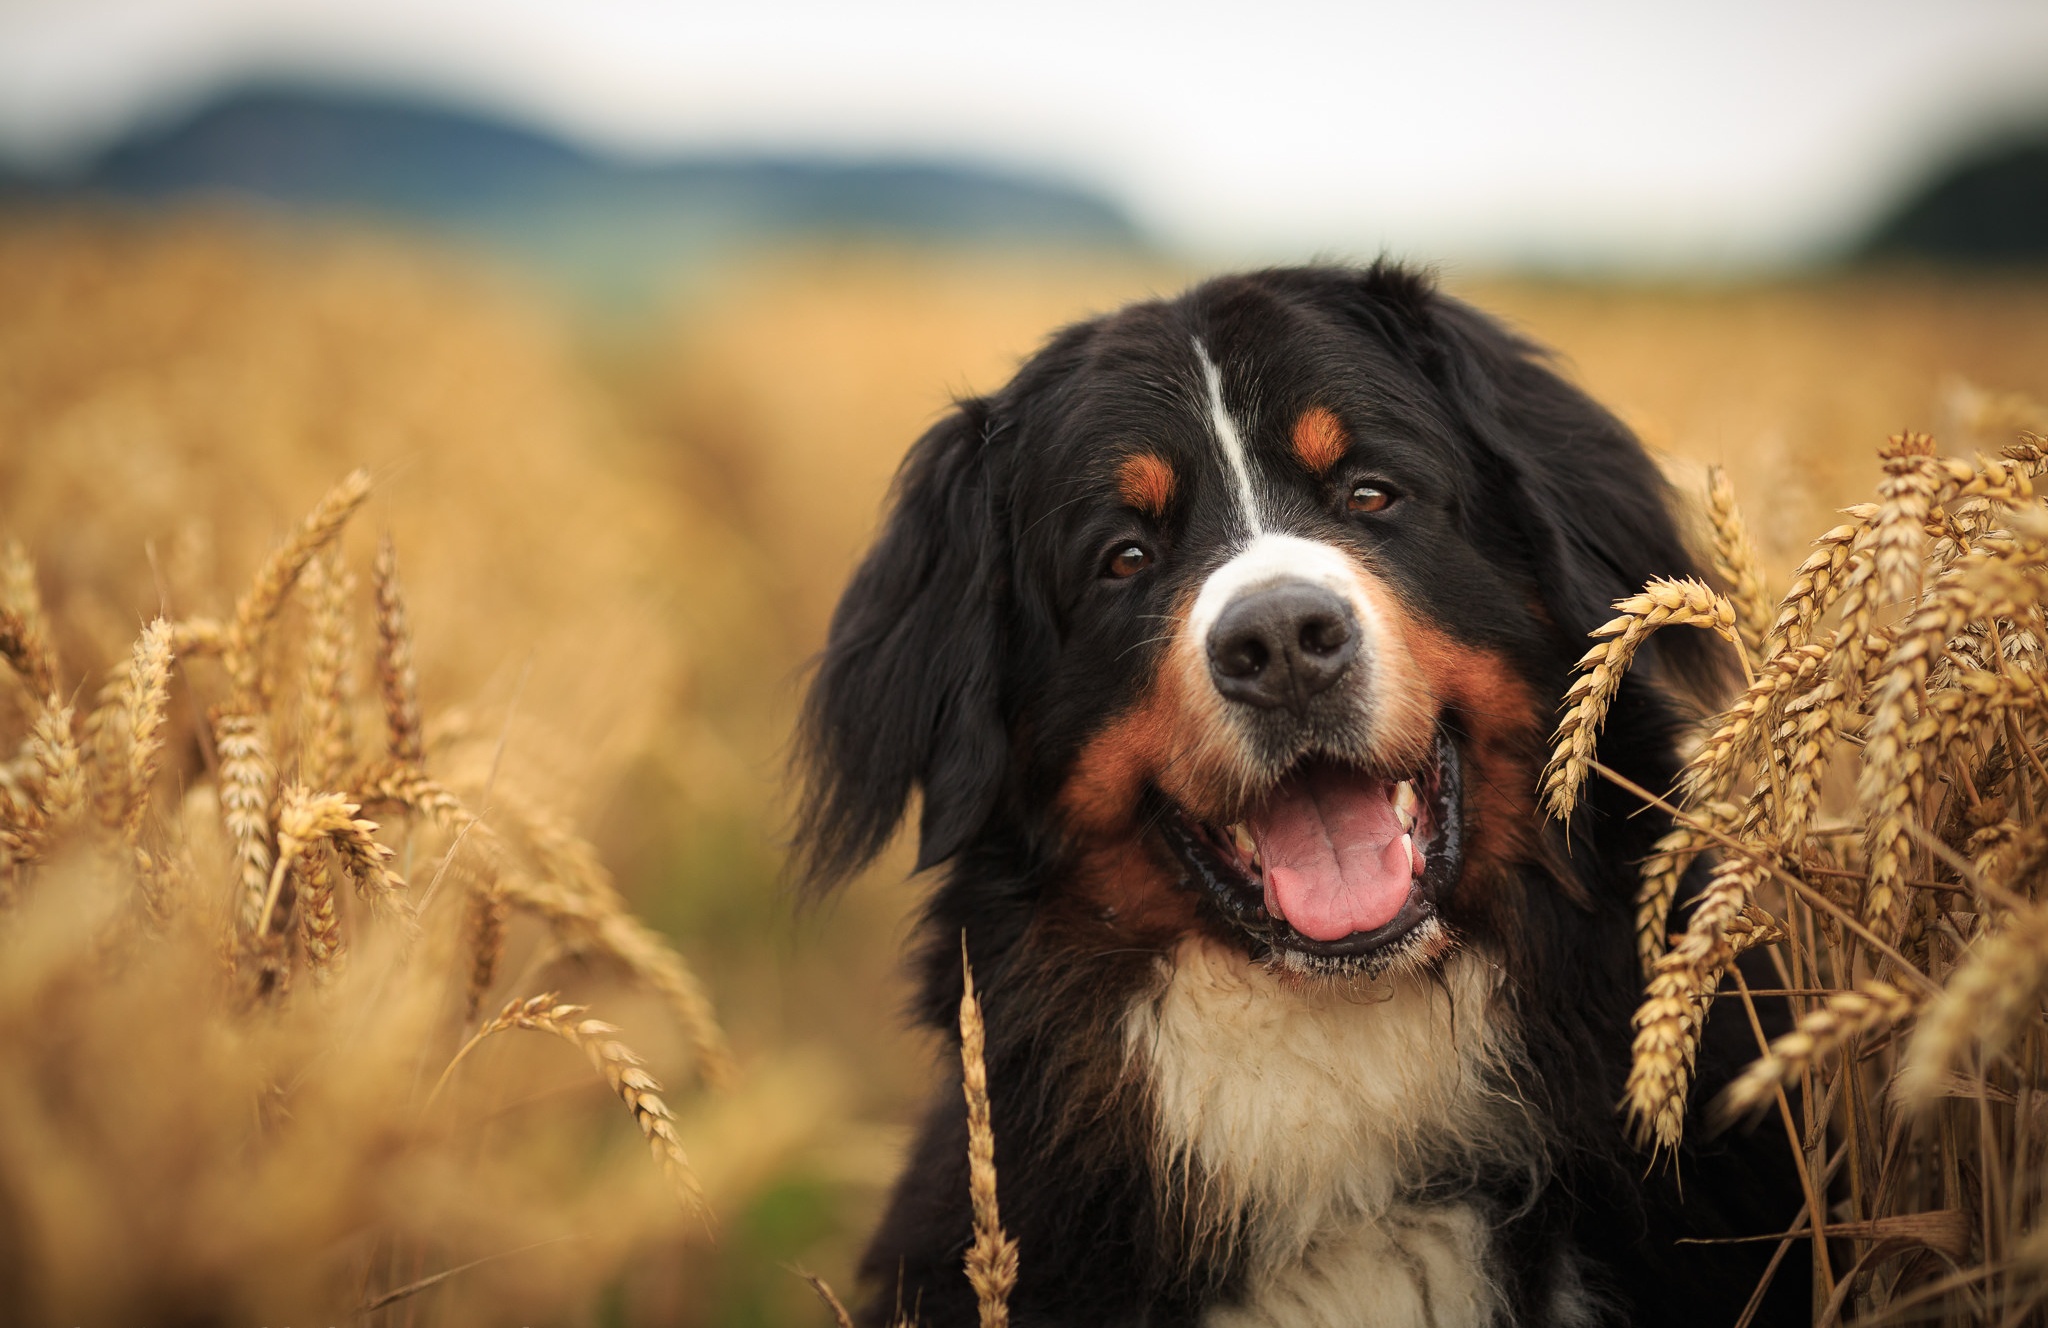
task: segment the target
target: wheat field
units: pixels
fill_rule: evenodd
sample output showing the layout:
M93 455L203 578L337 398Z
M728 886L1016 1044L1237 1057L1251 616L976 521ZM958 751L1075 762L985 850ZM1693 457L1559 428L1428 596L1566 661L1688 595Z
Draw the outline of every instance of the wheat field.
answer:
M955 393L992 387L1059 322L1183 283L1186 272L1082 260L818 250L765 256L679 289L657 318L606 323L471 257L388 236L194 216L16 218L0 226L0 615L1 870L0 1297L48 1319L282 1321L778 1324L831 1321L799 1270L849 1292L851 1263L930 1081L930 1047L899 1029L895 958L915 896L897 856L833 906L799 915L780 888L781 760L801 674L903 449ZM2048 283L1903 273L1731 286L1608 287L1460 277L1448 284L1547 343L1666 458L1719 582L1648 587L1595 647L1587 676L1611 680L1648 630L1716 630L1744 644L1753 682L1703 729L1680 803L1685 841L1648 865L1642 937L1648 992L1629 1107L1649 1146L1668 1144L1699 1019L1744 1017L1740 995L1700 1001L1736 949L1768 946L1805 1019L1720 1112L1789 1138L1830 1209L1816 1321L2023 1319L2037 1295L2041 1069L2040 766L2038 453L2012 452L2048 397ZM1575 694L1553 798L1603 776L1570 741L1598 727L1599 679ZM1700 909L1663 912L1678 861L1710 849L1722 864Z

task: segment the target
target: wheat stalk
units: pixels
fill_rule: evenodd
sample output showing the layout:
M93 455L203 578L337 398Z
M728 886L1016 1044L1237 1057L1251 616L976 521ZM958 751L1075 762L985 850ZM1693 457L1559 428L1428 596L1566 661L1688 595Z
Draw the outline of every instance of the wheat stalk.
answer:
M1888 983L1871 978L1856 989L1834 993L1800 1019L1794 1030L1774 1040L1765 1056L1750 1065L1717 1099L1713 1112L1718 1123L1726 1125L1772 1100L1779 1087L1805 1072L1814 1063L1839 1052L1849 1042L1896 1025L1911 1016L1918 1004L1915 997Z
M1754 889L1756 869L1744 859L1732 858L1719 864L1694 907L1687 929L1670 951L1657 958L1643 1001L1634 1019L1633 1063L1624 1091L1624 1108L1638 1141L1672 1149L1680 1140L1690 1079L1706 1008L1736 952L1729 930L1748 904Z
M0 657L7 660L35 701L48 703L58 696L58 663L33 569L25 550L18 542L10 539L0 552Z
M317 982L330 981L341 969L347 952L332 878L331 855L317 847L289 860L297 892L300 927L300 942Z
M402 804L448 832L474 843L490 865L491 885L506 903L542 917L569 948L602 953L663 997L691 1038L701 1076L714 1087L726 1087L736 1079L731 1055L702 985L674 949L629 913L620 897L604 881L587 878L539 880L517 870L500 835L469 811L458 796L411 765L386 765L363 774L355 784L367 798Z
M269 809L273 779L268 747L257 715L230 709L216 711L213 720L215 746L219 761L219 796L224 825L232 846L240 887L240 915L243 928L251 937L260 935L259 924L264 916L273 858Z
M977 996L962 934L963 987L959 1015L964 1094L968 1119L969 1190L973 1217L973 1240L965 1256L966 1275L976 1294L981 1328L1005 1328L1008 1322L1008 1300L1018 1277L1019 1259L1018 1243L1003 1232L998 1205L994 1141L985 1058L985 1030L981 1006Z
M419 705L417 677L413 662L411 634L397 562L395 545L388 533L381 538L373 570L378 638L377 675L386 715L388 752L394 761L417 766L424 758L423 729Z
M246 699L259 691L262 647L269 629L308 563L337 537L345 523L368 496L371 480L367 469L357 469L326 494L287 539L267 558L248 590L238 599L235 616L227 628L221 656L235 696Z
M1744 645L1753 659L1762 660L1765 640L1774 618L1773 605L1764 587L1757 556L1738 507L1732 484L1721 466L1709 467L1707 512L1713 539L1714 569L1727 585Z
M653 1157L687 1209L703 1213L704 1203L700 1186L674 1127L674 1119L661 1094L661 1085L644 1069L645 1062L614 1035L621 1031L614 1025L586 1016L587 1006L561 1003L558 993L548 993L508 1003L493 1020L483 1026L462 1046L448 1064L428 1101L436 1098L456 1068L478 1044L497 1033L517 1028L550 1033L580 1048L628 1108L647 1141Z
M330 547L309 562L301 579L309 610L305 650L307 722L301 762L301 779L317 787L332 787L342 779L351 763L354 744L350 726L349 699L352 693L349 663L354 641L349 609L354 590L353 578L337 551Z
M1595 756L1599 732L1629 664L1644 641L1658 628L1672 623L1707 627L1735 643L1735 606L1701 582L1688 580L1652 580L1641 593L1615 602L1617 616L1590 633L1601 640L1582 657L1563 703L1563 716L1553 736L1553 755L1540 784L1552 817L1568 823Z
M309 851L323 843L330 847L357 887L358 895L372 904L381 905L403 914L408 911L404 898L405 883L388 865L393 850L375 840L376 822L355 818L360 806L337 794L314 792L297 783L285 789L280 798L277 820L277 859L266 888L264 904L255 930L260 935L268 933L288 870Z
M1939 993L1922 1010L1917 1031L1908 1044L1897 1087L1901 1101L1912 1108L1925 1109L1964 1050L1975 1043L1990 1057L2007 1048L2023 1021L2036 1018L2038 1004L2048 985L2048 908L2035 906L2014 913L1999 931L1978 941Z
M1874 523L1873 566L1886 598L1895 603L1910 603L1918 597L1926 542L1926 525L1942 480L1935 462L1933 439L1927 434L1908 433L1895 436L1880 454L1885 476L1878 486L1879 511Z
M1767 658L1806 643L1815 625L1832 604L1849 563L1869 541L1871 523L1879 512L1875 503L1847 508L1842 514L1852 518L1822 534L1795 573L1767 635L1764 654Z
M476 1017L495 982L504 947L507 907L503 896L494 883L479 883L467 890L469 944L471 963L465 1000L466 1016L472 1020Z

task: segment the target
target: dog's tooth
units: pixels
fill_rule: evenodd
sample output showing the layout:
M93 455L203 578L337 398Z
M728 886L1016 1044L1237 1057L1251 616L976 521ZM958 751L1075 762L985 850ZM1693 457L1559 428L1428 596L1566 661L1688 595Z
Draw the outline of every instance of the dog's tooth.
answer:
M1232 823L1229 829L1233 843L1240 853L1251 859L1256 860L1257 853L1256 842L1243 822Z
M1403 843L1411 862L1411 875L1420 876L1425 873L1426 861L1423 853L1414 843L1412 835L1404 834Z
M1420 805L1419 799L1411 782L1403 780L1395 785L1392 801L1401 825L1403 829L1412 831L1418 820Z

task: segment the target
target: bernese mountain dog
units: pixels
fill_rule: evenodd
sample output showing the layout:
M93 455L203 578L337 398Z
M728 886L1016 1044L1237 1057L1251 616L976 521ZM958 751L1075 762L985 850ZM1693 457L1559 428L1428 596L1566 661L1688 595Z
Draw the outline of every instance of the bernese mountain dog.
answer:
M1012 1325L1243 1326L1733 1324L1774 1269L1752 1322L1806 1321L1804 1242L1753 1241L1792 1229L1802 1202L1783 1134L1721 1137L1658 1160L1632 1149L1617 1113L1641 981L1632 936L1637 866L1669 821L1600 780L1570 827L1545 822L1535 797L1549 730L1587 633L1650 577L1696 574L1659 472L1630 432L1514 335L1410 270L1386 263L1227 276L1060 331L997 393L962 401L910 449L884 529L843 595L806 703L798 843L809 882L828 889L875 858L919 795L918 867L939 877L922 922L919 1019L952 1031L967 957L983 997L1001 1213L1022 1254ZM864 1262L869 1324L977 1322L961 1259L970 1238L967 1129L957 1070L935 1101ZM1689 700L1720 685L1726 667L1706 634L1665 633L1621 688L1598 758L1645 788L1670 785ZM1757 1050L1746 1020L1713 1020L1699 1067L1703 1095Z

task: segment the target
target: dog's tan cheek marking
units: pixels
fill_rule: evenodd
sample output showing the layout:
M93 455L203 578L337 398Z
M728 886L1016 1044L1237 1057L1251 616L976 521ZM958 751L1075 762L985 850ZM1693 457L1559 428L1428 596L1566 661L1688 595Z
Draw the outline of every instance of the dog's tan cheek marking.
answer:
M1176 488L1176 477L1170 464L1157 454L1144 453L1128 457L1119 467L1118 478L1119 494L1127 504L1155 519L1163 518L1172 502Z
M1502 655L1455 640L1438 628L1409 621L1409 650L1420 677L1443 706L1458 711L1468 738L1461 752L1468 823L1466 859L1472 875L1525 858L1533 851L1532 830L1538 824L1535 792L1548 717L1531 686Z
M1297 457L1313 474L1322 475L1335 465L1349 448L1350 441L1347 433L1335 414L1326 408L1318 406L1309 408L1298 418L1292 432L1292 444Z
M1156 671L1136 701L1084 745L1058 797L1063 823L1079 852L1079 879L1084 891L1130 929L1183 931L1196 924L1192 897L1179 888L1178 868L1164 860L1158 840L1140 820L1140 799L1148 784L1155 784L1170 798L1199 816L1218 805L1229 767L1221 702L1198 663L1206 657L1188 641L1190 596L1172 615L1172 627Z
M1412 644L1432 630L1420 625L1397 594L1373 572L1361 568L1353 575L1353 593L1362 605L1367 619L1364 660L1371 671L1369 682L1373 755L1386 766L1397 769L1424 763L1433 751L1435 727L1444 698L1432 679L1418 664Z
M1140 820L1140 796L1171 762L1176 744L1172 705L1161 700L1170 690L1155 683L1140 702L1110 724L1085 746L1059 798L1067 829L1076 848L1075 888L1101 921L1130 938L1175 936L1195 927L1197 920L1193 897L1179 887L1179 873Z

